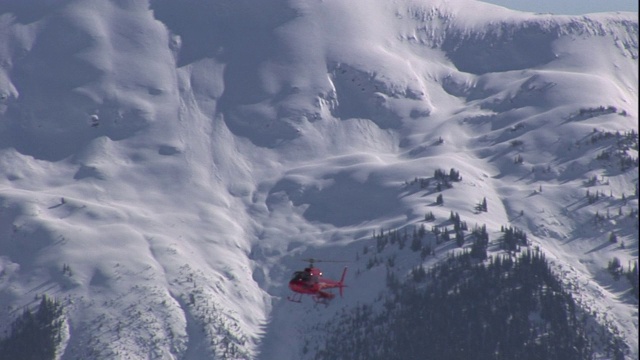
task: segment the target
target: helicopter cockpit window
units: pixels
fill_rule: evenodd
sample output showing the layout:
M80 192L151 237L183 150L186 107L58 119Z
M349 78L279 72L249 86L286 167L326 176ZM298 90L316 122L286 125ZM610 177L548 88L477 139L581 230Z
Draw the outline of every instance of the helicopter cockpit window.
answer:
M297 271L295 272L294 272L292 280L295 281L309 281L310 279L310 273L309 273L305 271Z

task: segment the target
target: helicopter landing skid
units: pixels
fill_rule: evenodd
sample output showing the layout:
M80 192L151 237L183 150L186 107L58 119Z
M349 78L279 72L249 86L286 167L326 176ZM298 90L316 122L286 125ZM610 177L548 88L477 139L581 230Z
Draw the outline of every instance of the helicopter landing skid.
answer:
M287 300L292 302L301 303L302 298L302 294L294 294L291 296L287 296Z

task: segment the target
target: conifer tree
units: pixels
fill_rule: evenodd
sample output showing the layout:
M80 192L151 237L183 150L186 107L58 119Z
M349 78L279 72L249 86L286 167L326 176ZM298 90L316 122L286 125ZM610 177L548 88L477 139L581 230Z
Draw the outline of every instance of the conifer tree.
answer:
M0 340L0 358L5 359L38 360L54 359L56 350L61 341L61 331L63 323L63 309L61 304L45 295L43 295L37 310L33 312L27 308L11 325L11 333L7 338Z

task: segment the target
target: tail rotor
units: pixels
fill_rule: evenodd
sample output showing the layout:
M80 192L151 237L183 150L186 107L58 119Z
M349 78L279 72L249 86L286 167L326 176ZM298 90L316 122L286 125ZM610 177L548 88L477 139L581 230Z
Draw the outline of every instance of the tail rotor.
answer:
M343 288L347 286L345 285L344 284L344 280L346 276L347 271L347 267L345 266L341 277L339 283L338 281L339 293L340 291L340 296L343 297Z

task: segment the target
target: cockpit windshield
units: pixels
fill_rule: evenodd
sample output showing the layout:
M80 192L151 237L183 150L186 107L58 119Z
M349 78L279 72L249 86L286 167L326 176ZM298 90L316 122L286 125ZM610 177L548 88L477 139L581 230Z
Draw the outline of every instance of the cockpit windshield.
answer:
M311 277L310 273L305 271L297 271L293 273L292 281L309 281Z

